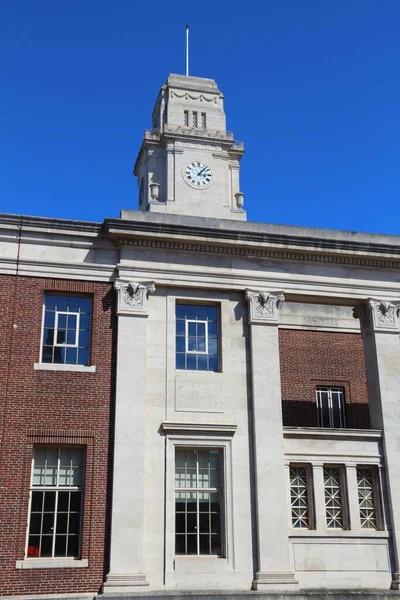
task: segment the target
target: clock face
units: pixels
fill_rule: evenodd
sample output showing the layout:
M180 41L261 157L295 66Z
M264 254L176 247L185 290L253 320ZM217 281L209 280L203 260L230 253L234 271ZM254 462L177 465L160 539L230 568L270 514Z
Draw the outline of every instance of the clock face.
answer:
M204 188L210 185L213 178L213 174L210 166L200 161L193 161L185 167L183 174L185 179L192 187L199 188Z

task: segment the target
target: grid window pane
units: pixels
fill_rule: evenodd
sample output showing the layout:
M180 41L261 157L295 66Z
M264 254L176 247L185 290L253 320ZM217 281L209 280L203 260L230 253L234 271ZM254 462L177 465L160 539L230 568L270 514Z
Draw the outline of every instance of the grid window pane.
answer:
M50 294L46 294L44 300L43 336L42 341L42 362L48 363L88 365L90 352L91 304L91 299L71 296L62 296Z
M310 508L309 479L309 473L307 467L291 465L289 469L290 483L291 515L291 523L293 528L311 529Z
M78 556L79 552L81 519L82 487L84 458L83 449L64 447L35 447L32 472L32 484L27 557L55 557Z
M211 307L204 305L178 304L176 306L176 368L179 369L209 371L219 371L219 366L218 311L216 307Z
M376 505L376 472L374 468L361 467L363 468L357 468L357 479L358 495L360 519L362 528L378 530L377 512Z
M220 451L205 449L188 449L176 448L175 477L175 533L176 537L175 550L176 554L221 554L222 542L222 532L221 509L222 495L220 471Z
M334 467L324 467L323 471L324 477L325 508L327 528L345 529L342 484L341 472L340 468Z

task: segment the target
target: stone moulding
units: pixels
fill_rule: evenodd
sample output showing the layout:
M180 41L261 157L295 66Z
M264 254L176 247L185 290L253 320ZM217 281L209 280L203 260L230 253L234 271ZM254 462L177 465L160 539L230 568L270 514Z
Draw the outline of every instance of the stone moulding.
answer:
M349 256L337 254L333 255L328 254L281 250L265 249L253 246L249 247L242 244L237 246L200 243L181 241L173 241L154 239L139 239L113 236L113 241L116 246L129 246L183 251L232 255L237 256L244 256L248 258L261 258L307 262L329 263L334 264L364 267L377 268L400 269L400 260L380 259L356 256Z
M161 428L167 435L176 434L184 434L188 435L193 434L210 434L216 436L233 436L237 429L237 425L223 424L212 424L174 423L165 422L161 424Z

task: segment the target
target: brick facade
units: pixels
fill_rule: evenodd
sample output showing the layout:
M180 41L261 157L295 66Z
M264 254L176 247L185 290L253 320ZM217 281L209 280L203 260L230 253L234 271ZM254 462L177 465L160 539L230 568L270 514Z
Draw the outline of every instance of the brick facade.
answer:
M60 593L97 592L101 586L106 568L107 526L111 466L110 431L113 422L114 366L114 294L109 284L20 277L2 276L0 280L0 292L2 300L0 307L0 391L1 485L0 524L2 534L0 557L0 593L6 595ZM80 568L16 569L16 562L24 558L27 526L32 450L34 443L55 444L78 444L86 448L86 465L81 559L88 559L88 566ZM42 371L34 369L34 363L39 361L43 299L45 291L90 295L93 301L91 364L96 366L96 372Z
M318 425L316 403L316 386L342 386L345 390L346 408L346 423L349 428L369 428L369 412L363 346L360 334L301 330L279 329L280 362L282 393L283 425L305 427Z

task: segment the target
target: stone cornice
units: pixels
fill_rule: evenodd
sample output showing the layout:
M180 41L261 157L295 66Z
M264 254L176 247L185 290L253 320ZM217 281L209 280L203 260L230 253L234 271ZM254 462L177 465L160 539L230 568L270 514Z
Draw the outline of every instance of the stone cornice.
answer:
M229 255L283 260L330 263L353 266L400 269L400 238L398 244L378 241L378 239L397 241L393 236L366 235L358 234L359 239L365 237L367 241L350 239L357 236L344 232L332 231L332 238L327 230L305 230L309 235L300 234L301 228L272 226L259 224L238 223L242 226L235 228L229 221L224 229L224 223L213 219L198 219L205 224L195 223L196 219L177 219L175 223L170 220L150 220L142 217L137 219L107 219L104 224L105 231L117 246L131 246L206 253L225 254ZM210 220L220 227L209 226ZM194 221L187 224L180 221ZM250 226L246 231L246 224Z
M44 217L40 217L0 213L0 228L18 228L22 225L23 230L39 230L48 232L52 231L69 232L73 235L81 234L100 234L103 227L102 223L76 220L62 219L56 219Z

